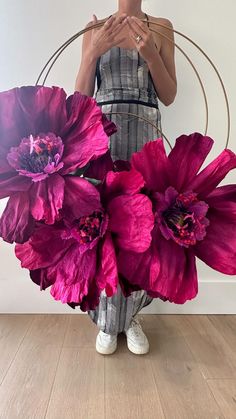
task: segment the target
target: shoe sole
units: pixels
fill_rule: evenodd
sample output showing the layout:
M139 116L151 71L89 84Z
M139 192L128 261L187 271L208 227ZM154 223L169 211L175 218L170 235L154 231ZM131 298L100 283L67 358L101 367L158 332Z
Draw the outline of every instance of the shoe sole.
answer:
M127 346L129 350L133 353L137 355L143 355L148 353L149 351L149 347L145 349L139 349L134 346L129 342L127 342Z
M108 355L112 354L116 351L117 347L117 345L116 345L110 349L106 349L100 345L100 344L96 342L96 351L101 354L104 355Z

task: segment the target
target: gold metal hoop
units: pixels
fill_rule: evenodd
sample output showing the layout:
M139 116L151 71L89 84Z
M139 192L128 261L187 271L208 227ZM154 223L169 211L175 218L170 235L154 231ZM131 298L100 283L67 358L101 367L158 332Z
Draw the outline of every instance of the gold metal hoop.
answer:
M229 140L230 132L230 116L229 103L225 87L222 79L216 67L212 61L199 45L198 45L190 38L181 32L162 24L151 22L151 24L161 27L165 28L183 37L193 45L200 51L210 64L213 68L220 82L224 95L227 113L227 136L225 148L227 148ZM74 35L70 38L63 44L57 49L47 62L40 73L38 78L36 82L36 86L38 84L45 70L49 67L43 81L43 86L53 66L59 57L66 48L75 40L80 36L86 32L102 26L106 22L100 22L92 25L80 31ZM157 33L162 36L177 47L177 48L185 57L188 61L192 67L197 77L201 87L204 98L206 113L206 120L205 135L207 134L209 115L208 105L206 93L200 76L196 68L191 60L181 47L166 35L160 32L150 28L151 32ZM155 127L161 134L168 143L168 145L172 148L169 142L164 134L160 130L156 125ZM141 19L142 22L147 22L147 19ZM146 120L146 121L154 126L150 121ZM137 117L140 118L138 115L132 114Z
M168 139L159 128L156 124L154 124L146 118L133 113L127 112L105 112L106 115L116 114L123 115L121 114L133 116L137 117L137 118L145 121L149 124L153 126L153 127L157 129L157 132L159 132L161 137L163 137L168 144L171 150L173 148L170 143Z
M59 57L66 48L76 39L82 34L94 28L102 26L105 23L100 23L91 26L79 32L73 36L67 41L53 54L44 67L41 72L36 83L37 84L41 77L44 71L52 60L52 63L49 68L44 78L43 83L44 85L47 78L53 66ZM205 90L202 81L198 72L190 59L186 53L174 42L170 38L163 34L150 28L154 32L160 34L171 42L178 48L188 61L192 67L197 77L201 87L204 99L206 116L205 131L205 136L207 133L209 117L209 111L207 98ZM162 137L166 140L172 150L172 147L166 136L164 134L156 125L155 127L159 133L160 132ZM165 28L171 29L164 25L158 24L156 25L167 27ZM147 20L143 20L141 21L147 22Z

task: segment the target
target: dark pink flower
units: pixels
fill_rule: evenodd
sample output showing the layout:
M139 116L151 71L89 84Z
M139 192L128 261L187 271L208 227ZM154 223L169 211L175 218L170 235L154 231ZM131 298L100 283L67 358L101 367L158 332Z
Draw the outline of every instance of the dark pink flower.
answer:
M142 254L120 251L118 263L120 273L125 279L128 284L145 289L149 295L180 304L195 297L198 291L198 284L195 260L196 256L212 268L223 273L230 275L236 275L236 184L217 187L231 169L236 168L236 156L231 150L226 149L200 172L198 172L213 145L213 139L197 133L188 136L184 134L178 138L170 154L166 155L162 139L147 143L140 152L135 153L132 157L132 166L142 174L145 180L145 192L152 201L155 218L155 224L152 234L152 242L150 248Z
M108 136L117 130L115 124L107 120L94 98L88 97L76 92L67 98L63 89L57 87L27 86L0 93L0 198L10 197L6 208L0 221L0 234L5 241L22 243L28 239L33 229L34 220L42 220L48 224L52 224L59 218L59 211L63 204L66 175L83 168L90 162L106 153L108 149Z
M33 234L27 243L16 245L16 255L21 261L21 266L30 270L32 280L39 285L41 290L51 285L51 294L55 300L59 300L72 306L80 305L83 311L95 308L98 304L101 291L105 289L108 296L113 295L117 288L118 279L116 259L116 252L120 249L136 252L143 252L149 247L151 240L151 233L154 223L151 200L139 192L144 184L142 176L134 169L127 173L108 173L107 177L102 189L102 202L98 190L90 183L84 179L77 177L68 177L62 211L63 219L53 225L38 224Z

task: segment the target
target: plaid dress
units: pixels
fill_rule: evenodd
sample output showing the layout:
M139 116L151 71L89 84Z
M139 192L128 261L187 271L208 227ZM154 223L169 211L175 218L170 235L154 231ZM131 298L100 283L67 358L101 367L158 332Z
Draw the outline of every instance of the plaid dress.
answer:
M159 109L157 96L147 64L140 55L136 49L129 50L114 46L98 59L96 71L97 85L96 100L104 113L111 112L130 112L145 118L150 121L161 129L161 117ZM128 298L124 296L119 285L116 295L111 297L107 297L104 290L101 294L99 306L94 310L87 311L90 317L103 332L111 334L117 334L127 330L133 317L144 307L151 303L152 298L148 296L144 290L136 291L132 293ZM146 142L160 137L160 133L150 124L135 116L123 115L106 115L117 125L118 131L110 137L110 146L111 154L113 159L129 159L133 152L139 151Z

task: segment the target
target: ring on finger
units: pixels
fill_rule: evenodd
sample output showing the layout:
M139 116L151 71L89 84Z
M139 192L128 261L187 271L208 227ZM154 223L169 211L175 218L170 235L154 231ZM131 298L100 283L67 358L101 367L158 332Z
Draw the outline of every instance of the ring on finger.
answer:
M136 42L139 43L142 39L141 35L137 35L139 36L135 37Z

